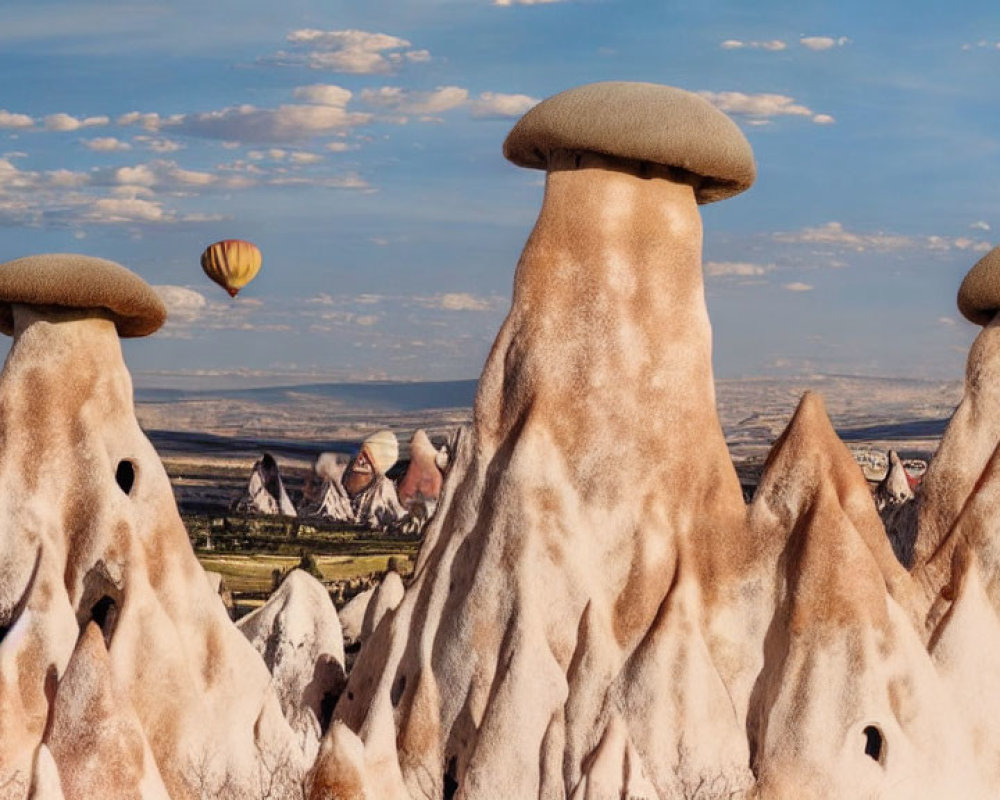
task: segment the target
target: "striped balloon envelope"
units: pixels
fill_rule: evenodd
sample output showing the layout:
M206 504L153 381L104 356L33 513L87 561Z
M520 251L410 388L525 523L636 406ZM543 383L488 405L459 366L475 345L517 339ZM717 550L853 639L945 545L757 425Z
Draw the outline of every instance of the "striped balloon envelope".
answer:
M262 258L261 253L257 246L248 241L236 239L225 239L209 245L201 255L201 266L208 277L222 287L233 297L255 277L260 269Z

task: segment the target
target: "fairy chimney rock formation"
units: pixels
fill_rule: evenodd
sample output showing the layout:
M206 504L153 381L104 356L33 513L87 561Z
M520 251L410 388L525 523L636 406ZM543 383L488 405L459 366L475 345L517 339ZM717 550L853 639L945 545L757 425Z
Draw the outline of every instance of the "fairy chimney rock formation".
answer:
M933 557L959 515L1000 440L1000 323L995 312L1000 308L1000 247L996 247L977 262L964 279L958 294L958 308L968 320L983 327L970 349L967 360L964 395L949 424L922 480L918 513L918 527L914 553L913 570L921 570ZM933 591L942 587L939 581Z
M59 683L52 705L51 720L44 742L58 767L63 792L67 798L107 797L112 798L136 797L145 800L169 800L147 740L130 699L114 686L110 660L101 629L92 621L86 624L64 674Z
M912 563L917 524L915 497L908 474L896 451L890 450L888 454L888 467L885 475L876 488L874 494L876 505L894 552L902 564L908 568Z
M747 726L757 784L751 796L759 800L790 800L796 796L830 800L849 797L930 798L949 796L983 797L976 768L970 756L971 743L926 650L913 611L914 592L909 577L891 555L862 473L832 429L820 399L808 392L770 456L750 518L763 527L765 519L776 520L782 552L776 563L778 592L774 618L765 641L765 661L756 685Z
M403 598L405 591L403 583L399 573L390 569L375 588L370 600L365 605L364 615L358 640L363 642L375 631L385 615L396 608Z
M248 485L243 497L237 502L237 507L257 514L272 515L296 516L296 510L287 493L276 461L269 453L265 453L254 465Z
M441 797L447 785L456 798L647 794L651 785L667 795L714 780L738 789L749 780L743 717L756 657L730 607L740 600L739 578L750 556L742 495L716 413L711 364L711 330L704 300L699 205L747 189L756 174L750 147L735 124L697 95L651 84L603 83L574 89L544 101L516 124L503 149L512 161L548 170L543 206L516 270L513 303L480 378L472 431L458 437L444 491L402 602L364 645L334 716L361 740L363 753L341 727L325 739L311 778L312 798L327 797L346 769L376 798Z
M388 430L382 430L368 437L363 443L358 453L352 460L343 474L342 481L349 495L353 498L369 488L371 484L386 473L398 460L398 442L394 434Z
M412 514L421 506L427 519L433 514L440 492L443 479L443 471L438 465L441 455L431 442L425 431L419 428L413 435L410 441L410 461L406 472L400 481L397 493L400 504Z
M340 487L329 485L321 507L339 513L343 505L343 492L348 496L355 523L373 530L384 530L395 524L403 516L404 511L398 500L394 482L387 477L385 473L397 462L399 451L397 437L389 430L382 430L368 437L342 474Z
M360 592L349 600L337 614L340 621L345 644L348 645L361 642L363 626L367 613L367 609L376 591L377 586L372 586Z
M285 717L299 737L299 744L309 761L315 757L321 737L345 680L344 642L337 613L324 586L303 570L296 569L289 573L264 605L239 620L237 626L258 651L270 670Z
M74 255L47 255L0 264L0 326L15 336L0 378L0 518L0 676L0 783L11 797L25 797L34 765L42 769L48 751L60 771L71 755L57 744L60 727L49 728L50 720L73 719L62 680L72 676L69 667L75 649L93 665L102 661L92 634L77 648L80 635L93 621L105 643L112 695L129 699L167 792L174 797L207 797L224 787L242 797L256 795L265 761L277 797L295 792L306 764L271 690L267 667L225 614L193 553L162 464L135 419L130 376L122 358L119 336L143 335L156 330L166 317L162 303L141 279L113 262ZM100 698L105 684L90 682ZM153 775L153 765L143 761L144 774ZM39 749L46 735L51 746Z

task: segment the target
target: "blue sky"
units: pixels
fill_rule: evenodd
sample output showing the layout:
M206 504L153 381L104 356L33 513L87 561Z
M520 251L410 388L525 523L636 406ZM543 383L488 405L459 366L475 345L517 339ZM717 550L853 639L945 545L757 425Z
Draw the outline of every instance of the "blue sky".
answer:
M356 2L90 2L7 0L0 6L0 260L41 252L73 251L119 260L159 287L171 310L171 322L155 337L126 344L127 359L139 385L215 385L219 382L475 378L508 306L514 266L540 206L543 173L516 168L501 158L501 142L516 119L536 101L574 85L600 80L643 80L699 91L738 122L755 149L759 182L742 196L703 208L707 295L715 333L715 367L719 377L832 372L939 378L959 378L975 328L960 318L953 302L962 275L994 244L1000 220L1000 12L982 3L620 2L615 0ZM220 238L251 238L264 252L262 274L234 301L202 275L197 259L205 245Z

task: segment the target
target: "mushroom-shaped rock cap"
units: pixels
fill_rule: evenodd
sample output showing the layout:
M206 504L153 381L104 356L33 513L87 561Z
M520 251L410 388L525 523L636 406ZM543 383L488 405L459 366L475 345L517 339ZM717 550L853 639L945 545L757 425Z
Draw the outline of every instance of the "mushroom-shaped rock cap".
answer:
M14 329L12 305L17 304L32 306L52 306L76 309L101 309L109 313L121 337L136 337L149 335L162 326L167 314L164 304L150 286L136 274L112 261L75 254L45 254L24 257L0 264L0 332L11 335Z
M379 474L384 474L397 462L399 453L398 442L394 433L390 430L382 430L365 439L361 449L367 453L370 461Z
M601 82L573 88L544 100L526 113L509 133L503 148L504 156L519 166L546 169L550 152L558 150L592 151L615 157L682 169L704 179L696 191L697 202L702 204L720 200L746 190L755 181L756 169L751 147L736 124L702 97L688 91L656 84L632 82Z
M959 289L957 302L960 312L971 322L985 327L1000 308L1000 247L996 247L979 260L966 275Z

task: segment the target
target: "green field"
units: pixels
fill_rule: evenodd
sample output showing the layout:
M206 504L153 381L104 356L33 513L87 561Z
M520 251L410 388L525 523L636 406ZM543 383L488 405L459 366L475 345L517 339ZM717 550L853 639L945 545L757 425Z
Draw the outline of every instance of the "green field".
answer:
M262 553L223 553L199 551L196 556L206 570L221 573L229 590L235 594L257 594L270 592L272 588L272 574L275 569L284 572L298 565L299 556ZM314 555L315 562L325 581L339 581L385 571L389 558L395 555L403 572L412 568L411 554L404 552L373 555Z

